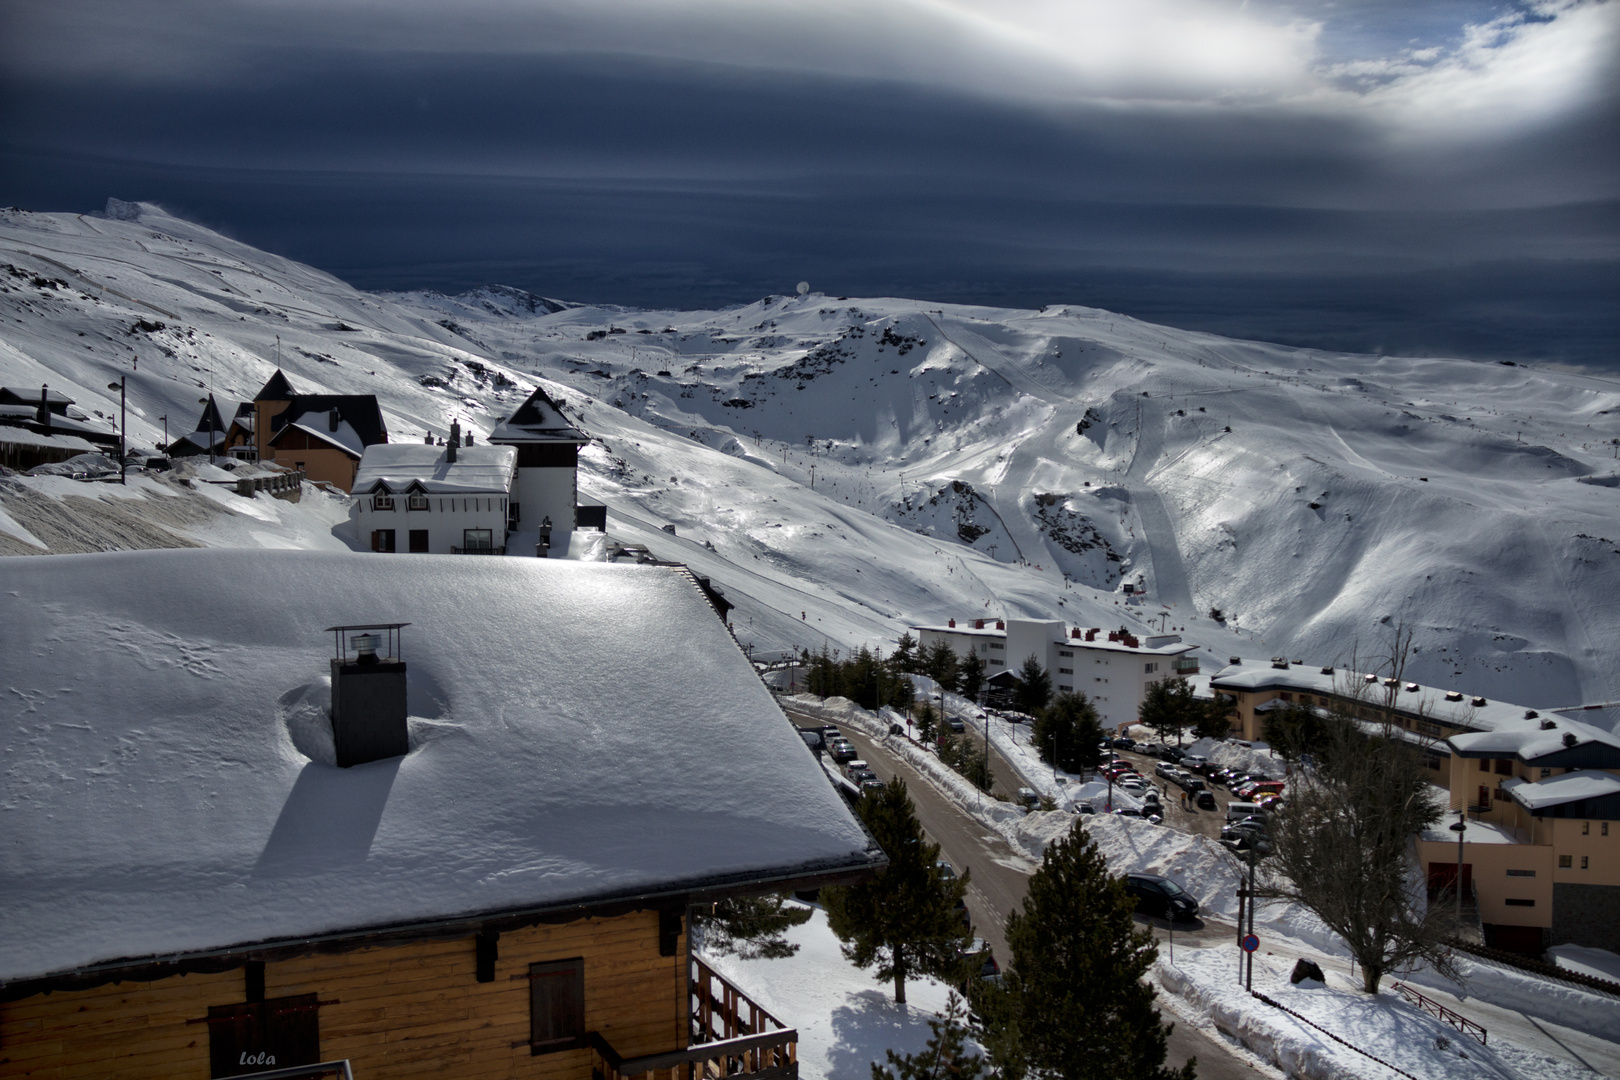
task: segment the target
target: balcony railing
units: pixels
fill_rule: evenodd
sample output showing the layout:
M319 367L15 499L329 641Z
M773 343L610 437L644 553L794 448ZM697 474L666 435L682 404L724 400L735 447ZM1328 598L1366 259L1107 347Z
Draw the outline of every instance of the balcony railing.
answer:
M451 553L457 555L504 555L506 550L504 546L476 547L462 547L452 546Z
M587 1036L594 1054L593 1080L717 1080L728 1077L746 1077L750 1080L798 1080L797 1030L787 1027L695 956L689 958L691 1042L688 1048L624 1059L598 1032Z

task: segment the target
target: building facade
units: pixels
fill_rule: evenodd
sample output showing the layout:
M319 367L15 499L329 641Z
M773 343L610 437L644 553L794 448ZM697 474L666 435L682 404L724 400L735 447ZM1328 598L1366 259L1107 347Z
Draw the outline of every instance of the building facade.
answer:
M462 445L459 425L454 425L447 445L393 443L367 447L351 491L357 511L358 536L372 551L435 554L502 554L506 552L518 452L514 447Z
M1105 632L1099 628L1068 628L1060 621L1005 619L951 620L946 625L914 626L921 647L927 648L943 640L960 658L974 652L985 664L987 678L1005 672L1016 673L1028 657L1034 655L1050 675L1055 693L1083 693L1096 705L1103 728L1119 730L1137 721L1137 711L1148 684L1173 676L1197 675L1199 662L1190 655L1197 647L1172 634L1139 638L1123 629Z
M304 472L309 480L349 493L367 447L388 442L387 430L376 395L297 394L281 371L277 370L254 399L252 422L232 426L245 435L251 425L257 460Z
M517 477L514 492L513 530L537 534L543 528L565 533L579 527L605 528L605 520L580 521L578 513L577 464L579 449L590 441L586 435L568 422L557 405L540 387L508 418L497 425L488 438L492 444L516 448L517 454Z

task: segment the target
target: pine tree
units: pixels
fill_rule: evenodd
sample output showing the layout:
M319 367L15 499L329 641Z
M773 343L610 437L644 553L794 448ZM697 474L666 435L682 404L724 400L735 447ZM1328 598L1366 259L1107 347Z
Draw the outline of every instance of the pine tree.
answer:
M1216 693L1213 700L1202 703L1203 707L1191 730L1192 736L1196 739L1208 738L1223 741L1231 735L1232 725L1229 715L1232 705L1232 699L1224 694Z
M785 895L772 895L728 898L715 904L707 911L699 909L693 911L693 919L702 928L705 947L723 953L735 953L745 959L778 959L790 957L798 951L798 945L787 942L785 934L788 929L809 921L813 912L808 907L788 904Z
M1036 714L1049 703L1052 693L1051 677L1035 655L1031 654L1023 663L1018 672L1018 684L1015 694L1015 700L1019 711L1031 714Z
M1053 843L1032 879L1022 909L1009 917L1006 931L1011 957L1000 983L978 983L973 995L976 1037L987 1048L996 1075L1009 1080L1032 1076L1086 1080L1194 1080L1194 1061L1175 1071L1164 1067L1169 1029L1153 1006L1155 990L1142 980L1157 956L1151 930L1137 929L1132 918L1134 902L1124 889L1123 880L1110 874L1098 848L1078 821L1070 835Z
M1138 708L1138 722L1150 728L1164 741L1174 734L1179 744L1185 731L1196 724L1207 711L1207 705L1195 697L1191 684L1179 676L1171 676L1148 684Z
M947 880L938 866L940 846L925 842L903 779L896 776L885 787L864 797L858 806L861 818L889 859L889 865L865 883L843 888L824 888L821 895L831 929L841 939L844 956L861 968L875 967L878 979L894 979L896 1003L906 1003L906 979L926 974L954 977L959 966L958 951L971 935L955 910L966 891L969 874Z
M1032 727L1032 742L1043 760L1067 772L1076 773L1096 768L1100 759L1099 743L1104 736L1096 708L1084 694L1063 693L1038 714Z
M918 706L916 715L919 737L925 745L933 741L937 737L939 723L937 713L931 702L925 700Z
M902 673L916 673L918 669L918 645L917 640L907 632L902 634L891 657L891 662L895 670Z
M942 639L926 649L923 659L923 672L935 680L944 691L952 691L956 689L959 672L958 658L949 643Z
M887 1066L872 1063L872 1080L978 1080L985 1075L985 1060L967 1048L968 1027L965 1007L960 997L953 991L948 998L946 1011L943 1016L928 1021L932 1034L924 1049L916 1054L898 1055L892 1050L886 1050Z
M958 677L960 693L971 701L976 701L984 683L985 671L985 663L976 652L970 652L960 663L960 668Z

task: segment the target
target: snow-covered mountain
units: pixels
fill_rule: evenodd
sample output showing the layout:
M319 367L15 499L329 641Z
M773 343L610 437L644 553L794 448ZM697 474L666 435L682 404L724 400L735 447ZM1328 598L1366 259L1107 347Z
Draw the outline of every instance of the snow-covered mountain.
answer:
M247 400L279 365L300 388L379 395L394 440L461 423L483 433L540 383L597 439L582 457L581 489L609 505L611 531L711 575L734 599L738 637L762 650L892 640L907 623L989 615L1058 617L1076 625L1179 627L1213 659L1281 653L1335 665L1386 651L1396 625L1416 630L1409 678L1535 705L1565 705L1620 697L1620 382L1511 365L1321 353L1175 330L1080 306L1023 311L819 295L781 296L714 312L640 311L569 304L494 285L455 298L429 293L376 295L142 205L115 204L107 217L0 212L0 384L62 390L89 412L117 414L109 380L129 375L131 438L145 443L188 429L205 391ZM1146 601L1125 599L1124 582L1145 587Z

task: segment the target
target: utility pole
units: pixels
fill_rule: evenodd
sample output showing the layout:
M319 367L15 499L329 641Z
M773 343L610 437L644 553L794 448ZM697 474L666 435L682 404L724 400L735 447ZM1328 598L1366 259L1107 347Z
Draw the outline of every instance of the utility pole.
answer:
M168 417L165 415L159 418L164 423L164 442L162 447L164 454L168 453L169 440L168 425Z
M209 423L209 456L210 464L214 464L216 459L214 432L215 432L214 413L212 406L212 396L205 398L199 399L199 403L205 404Z
M1458 835L1458 848L1455 885L1456 895L1456 933L1460 938L1462 921L1463 872L1465 855L1464 848L1466 825L1466 805L1458 809L1459 821L1448 827Z
M108 384L108 389L115 389L119 391L120 395L119 455L120 461L120 484L127 484L127 446L126 442L127 432L127 376L120 376L119 382Z

